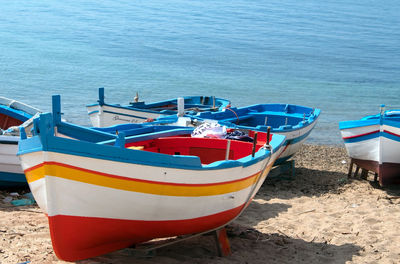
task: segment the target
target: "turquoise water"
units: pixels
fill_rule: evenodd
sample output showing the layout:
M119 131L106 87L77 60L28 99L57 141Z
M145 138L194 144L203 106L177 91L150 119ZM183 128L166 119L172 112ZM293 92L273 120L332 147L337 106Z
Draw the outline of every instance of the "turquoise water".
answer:
M65 118L79 124L90 124L84 105L97 101L97 87L106 87L106 102L129 103L137 90L144 101L155 101L185 95L213 95L230 99L237 106L261 103L292 103L319 108L323 111L317 126L308 142L323 144L341 144L337 123L342 120L357 119L365 115L378 113L380 103L400 108L400 2L394 0L382 1L316 1L275 0L265 1L179 1L48 1L0 1L0 95L23 101L45 110L50 110L51 95L61 93Z

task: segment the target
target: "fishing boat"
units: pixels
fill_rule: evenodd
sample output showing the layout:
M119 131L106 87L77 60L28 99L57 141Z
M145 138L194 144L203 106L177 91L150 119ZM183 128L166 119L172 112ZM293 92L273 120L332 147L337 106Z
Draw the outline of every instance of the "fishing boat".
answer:
M58 117L47 113L34 120L33 137L27 138L22 128L18 154L33 195L48 217L51 238L55 254L62 260L73 261L92 257L147 241L156 238L168 237L205 232L220 228L239 216L252 199L262 184L274 162L283 149L284 136L259 132L251 132L255 142L246 142L233 140L189 137L193 128L177 128L139 135L126 136L124 132L119 132L116 139L94 142L57 136L65 123ZM91 134L93 138L103 132L88 128L78 127L87 135ZM72 132L77 126L67 128Z
M193 96L183 97L181 101L177 98L153 103L140 102L137 93L133 102L129 103L129 105L111 104L106 103L104 97L104 88L99 88L99 96L98 103L87 105L88 114L91 122L94 127L105 127L127 123L142 123L150 119L155 119L164 115L176 115L178 112L178 107L182 105L182 114L194 114L203 111L219 111L230 105L231 101L211 96Z
M189 126L196 125L203 122L216 122L227 127L236 129L262 131L265 132L270 127L272 133L284 135L286 138L284 151L276 162L276 164L280 164L292 157L301 147L315 126L321 111L318 109L297 105L289 104L258 104L250 106L238 108L227 108L219 112L202 112L195 115L187 115L183 117L172 116L159 118L155 123L164 124L174 124L184 126Z
M24 174L17 156L16 155L18 150L19 134L14 132L19 130L14 127L20 125L32 118L39 110L35 108L14 100L3 97L0 97L0 187L13 187L22 186L27 184Z
M377 173L379 180L379 184L382 186L394 184L400 184L400 110L390 110L384 111L384 107L382 104L381 112L377 115L367 116L359 120L351 121L343 121L339 123L339 128L347 151L349 156L356 165L363 169Z

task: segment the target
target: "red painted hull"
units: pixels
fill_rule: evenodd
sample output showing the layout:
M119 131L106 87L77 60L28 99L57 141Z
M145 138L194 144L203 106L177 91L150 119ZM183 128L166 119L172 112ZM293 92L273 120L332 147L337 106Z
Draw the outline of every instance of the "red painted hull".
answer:
M353 159L353 162L360 167L369 171L374 171L372 172L378 173L379 183L382 186L384 186L396 184L400 184L400 164L394 163L386 163L380 164L376 161Z
M391 185L396 184L400 184L400 164L394 163L384 163L380 165L379 166L379 174L378 172L379 178L379 182L381 186Z
M58 258L67 261L75 261L90 258L154 239L155 238L170 237L180 235L197 233L211 230L224 225L234 218L241 212L243 205L227 211L212 215L193 219L181 220L157 221L147 221L127 220L85 217L58 215L48 217L51 237L54 251Z

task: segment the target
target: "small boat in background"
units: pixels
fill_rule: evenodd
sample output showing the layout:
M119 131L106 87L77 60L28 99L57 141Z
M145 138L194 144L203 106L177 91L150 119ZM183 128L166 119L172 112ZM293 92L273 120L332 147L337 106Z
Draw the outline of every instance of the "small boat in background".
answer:
M149 119L155 119L164 115L176 115L178 112L178 99L173 99L147 104L144 102L139 102L138 93L134 99L134 102L129 103L129 105L111 104L105 103L104 96L104 88L99 88L99 98L98 103L87 105L88 114L91 122L94 127L104 127L127 123L142 123ZM230 105L230 101L224 99L216 98L212 96L189 96L187 97L183 97L182 103L182 107L184 107L183 113L188 114L193 114L204 111L220 111Z
M384 111L384 107L382 104L381 109L381 113L377 115L367 116L359 120L351 121L343 121L339 123L339 128L347 151L349 156L356 165L363 169L377 173L380 185L383 186L393 184L400 184L400 110L392 110Z
M193 128L176 128L163 131L138 135L126 136L124 132L119 132L116 138L99 142L94 142L57 136L59 132L74 134L85 134L88 139L97 138L103 131L77 126L65 126L59 115L47 113L34 120L33 137L27 138L22 128L18 155L35 199L44 210L48 218L53 248L56 255L62 260L73 261L84 259L148 241L152 239L198 233L215 230L221 228L240 215L254 197L283 148L284 136L260 132L249 134L256 139L252 142L212 138L196 138L189 136ZM163 126L150 126L150 129L161 129Z
M17 126L21 125L25 122L32 118L35 114L40 112L38 109L17 101L3 97L0 97L0 187L10 187L23 186L27 184L24 173L23 172L17 155L19 138Z
M187 115L183 117L172 116L159 118L155 123L175 124L185 126L190 126L200 122L216 122L229 128L260 131L266 132L269 126L272 133L284 135L286 137L285 150L275 164L282 163L294 155L300 148L315 126L321 111L318 109L302 106L290 104L258 104L250 106L238 108L227 108L219 112L202 112L195 115Z

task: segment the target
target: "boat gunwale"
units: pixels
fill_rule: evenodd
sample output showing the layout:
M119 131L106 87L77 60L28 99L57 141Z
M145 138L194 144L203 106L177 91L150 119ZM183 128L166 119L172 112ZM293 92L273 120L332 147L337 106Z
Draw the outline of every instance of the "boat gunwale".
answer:
M246 167L262 161L271 155L271 151L259 149L255 154L254 158L249 155L237 160L220 160L206 165L202 165L199 156L179 155L173 155L143 151L142 150L128 149L109 145L101 144L54 136L54 127L49 128L48 125L51 124L51 114L41 114L39 118L44 118L43 122L39 122L40 133L30 138L20 140L19 147L19 151L17 155L22 155L33 152L42 151L56 152L98 159L102 159L134 164L160 167L164 167L180 169L203 170L214 170L238 167ZM270 143L272 147L273 153L280 149L285 141L285 136L274 134ZM91 131L94 134L98 131Z

